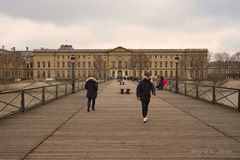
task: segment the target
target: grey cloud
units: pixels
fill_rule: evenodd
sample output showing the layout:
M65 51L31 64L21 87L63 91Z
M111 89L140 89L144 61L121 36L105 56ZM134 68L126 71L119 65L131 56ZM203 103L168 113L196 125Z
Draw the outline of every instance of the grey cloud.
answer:
M240 16L240 9L239 11L240 1L238 0L197 0L199 1L195 1L195 7L194 5L196 12L198 12L206 16L220 17L224 17L232 19L239 20Z
M6 1L4 0L0 0L1 5L0 8L0 12L13 17L30 19L36 21L51 21L54 23L72 23L80 21L98 20L99 21L106 19L117 19L121 21L134 21L139 16L144 15L144 12L146 12L152 4L144 3L147 1L141 0L123 0L119 1L99 0L88 0L84 1L74 0L63 1L55 0L43 0L39 1L27 0L10 0Z

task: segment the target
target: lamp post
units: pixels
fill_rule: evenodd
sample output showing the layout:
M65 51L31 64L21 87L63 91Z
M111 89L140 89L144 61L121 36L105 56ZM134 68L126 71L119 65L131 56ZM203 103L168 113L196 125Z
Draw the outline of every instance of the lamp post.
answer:
M179 93L178 82L178 67L179 61L179 57L175 57L176 69L176 87L175 85L176 89L175 92L178 93Z
M72 93L76 93L75 90L75 66L76 58L73 56L72 55L70 60L72 64Z

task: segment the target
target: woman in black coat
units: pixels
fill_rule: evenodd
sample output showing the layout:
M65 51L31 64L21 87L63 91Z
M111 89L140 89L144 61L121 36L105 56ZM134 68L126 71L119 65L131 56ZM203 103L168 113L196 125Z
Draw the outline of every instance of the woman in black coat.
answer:
M148 106L150 102L151 94L155 96L156 95L154 86L152 82L150 81L150 77L148 73L146 73L142 80L139 83L136 90L137 98L139 100L141 100L142 106L142 110L143 120L144 124L148 119L147 116L148 110Z
M88 112L90 111L90 107L91 107L93 112L95 109L95 100L97 96L98 87L98 83L96 79L92 77L89 77L86 81L85 86L86 91L87 89L87 93L86 97L88 98L87 108L88 106L87 110Z

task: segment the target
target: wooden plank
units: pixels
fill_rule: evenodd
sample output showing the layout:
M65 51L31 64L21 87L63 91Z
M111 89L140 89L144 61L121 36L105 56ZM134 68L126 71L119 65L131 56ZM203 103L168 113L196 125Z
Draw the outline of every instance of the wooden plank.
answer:
M25 158L29 160L55 160L68 159L72 160L79 159L102 159L106 160L115 159L119 160L126 159L135 160L147 159L156 160L161 158L168 159L182 160L189 159L240 159L240 145L239 141L240 133L240 125L237 123L240 119L239 113L233 110L222 107L173 93L164 91L157 91L158 96L151 100L148 114L149 120L146 124L142 122L141 107L141 103L137 101L135 95L136 83L126 82L126 86L130 88L132 92L130 95L119 93L119 82L113 82L103 87L103 90L96 100L96 111L91 112L87 112L86 106L65 123L61 126L61 124L79 108L81 103L85 104L86 100L84 92L66 97L30 111L25 114L19 115L0 121L0 143L0 158L9 156L8 158L19 156L20 157L28 152L35 146L41 143L37 148ZM43 139L50 135L55 129L56 131L42 143Z

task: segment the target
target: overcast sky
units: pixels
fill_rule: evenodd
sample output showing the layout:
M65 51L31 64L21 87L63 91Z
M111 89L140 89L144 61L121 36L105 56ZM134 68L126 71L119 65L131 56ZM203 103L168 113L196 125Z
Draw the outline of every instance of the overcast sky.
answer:
M15 46L17 50L23 50L27 45L30 49L47 48L57 48L62 44L72 44L74 48L78 49L83 48L114 48L118 46L122 46L128 48L189 48L208 48L210 52L224 52L234 53L240 50L240 0L63 0L0 0L0 46L4 45L6 49L10 49L11 47Z

